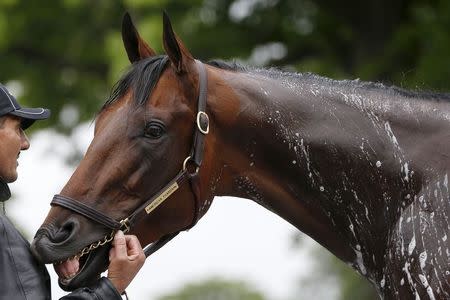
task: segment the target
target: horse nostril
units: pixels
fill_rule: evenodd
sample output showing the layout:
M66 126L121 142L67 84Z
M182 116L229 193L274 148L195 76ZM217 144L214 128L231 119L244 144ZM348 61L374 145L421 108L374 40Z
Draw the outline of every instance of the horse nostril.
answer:
M68 220L56 231L52 237L52 242L58 243L63 242L70 238L70 237L74 232L77 227L78 229L78 223L74 220Z

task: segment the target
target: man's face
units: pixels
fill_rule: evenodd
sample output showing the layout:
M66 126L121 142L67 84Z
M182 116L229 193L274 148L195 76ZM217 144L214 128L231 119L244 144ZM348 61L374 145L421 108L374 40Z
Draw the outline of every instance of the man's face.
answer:
M0 178L7 183L14 182L17 178L17 174L18 158L21 150L25 150L29 148L30 145L27 137L21 127L21 119L15 116L5 115L2 126L0 122Z

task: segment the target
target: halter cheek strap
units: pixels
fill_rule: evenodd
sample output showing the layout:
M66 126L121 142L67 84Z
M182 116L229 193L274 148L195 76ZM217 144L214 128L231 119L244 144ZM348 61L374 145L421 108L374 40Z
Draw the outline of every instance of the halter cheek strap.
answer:
M184 161L182 170L163 188L157 193L141 205L126 218L118 221L91 207L75 199L61 195L55 195L50 205L57 205L78 213L93 221L101 224L114 231L121 230L127 233L138 222L145 216L149 214L168 198L188 179L194 197L194 209L193 220L189 226L177 232L171 233L164 236L155 242L145 247L144 252L147 257L159 249L177 235L180 231L189 229L195 225L201 216L200 208L201 204L200 186L198 172L201 165L204 153L204 141L205 137L209 132L209 118L206 113L207 91L207 76L205 66L199 61L195 61L198 67L199 77L198 111L196 118L196 128L191 149L190 154ZM192 173L188 164L192 164L194 170Z

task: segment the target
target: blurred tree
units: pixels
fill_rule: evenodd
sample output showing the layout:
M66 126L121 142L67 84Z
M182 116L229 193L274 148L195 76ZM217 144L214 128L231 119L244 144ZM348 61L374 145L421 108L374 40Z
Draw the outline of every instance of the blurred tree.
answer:
M32 105L44 105L53 109L53 118L48 122L39 122L40 126L55 126L60 130L68 131L81 121L91 119L107 96L112 85L128 65L120 36L121 17L127 9L131 12L142 35L156 51L161 52L161 13L164 9L170 14L176 31L196 57L203 59L219 58L240 60L253 65L274 65L300 71L308 71L335 78L359 77L364 80L384 81L406 87L442 90L448 89L450 74L450 58L448 51L450 44L450 2L446 0L401 0L392 2L388 0L346 1L316 0L128 0L118 1L100 0L96 1L82 0L42 1L6 0L0 2L0 81L15 86L22 102Z
M215 278L201 282L193 283L185 286L171 294L160 297L156 300L263 300L265 299L262 294L240 281L232 281Z
M80 119L85 120L92 116L92 112L97 108L99 99L103 98L108 85L106 78L110 59L106 56L104 44L112 27L118 27L123 7L112 5L110 1L79 1L75 0L59 1L30 1L11 0L0 2L0 49L1 65L0 82L6 82L11 81L18 82L19 94L22 101L29 105L50 107L54 113L53 118L48 122L37 124L42 126L60 124L61 128L74 126ZM64 110L69 122L65 124L60 122L58 115L61 110Z

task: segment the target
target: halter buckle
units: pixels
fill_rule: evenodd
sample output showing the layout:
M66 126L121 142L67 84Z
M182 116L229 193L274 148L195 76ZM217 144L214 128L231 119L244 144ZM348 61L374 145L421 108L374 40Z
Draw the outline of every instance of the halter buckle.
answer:
M200 132L206 135L207 134L209 133L209 116L203 111L199 111L197 114L196 120L197 126ZM202 127L202 122L201 121L207 122L203 124L204 127L206 124L206 128L205 128ZM203 117L203 120L200 119Z
M121 230L125 233L129 232L131 227L131 226L130 222L128 218L127 218L125 219L124 219L119 222L121 226L120 226L119 230Z

